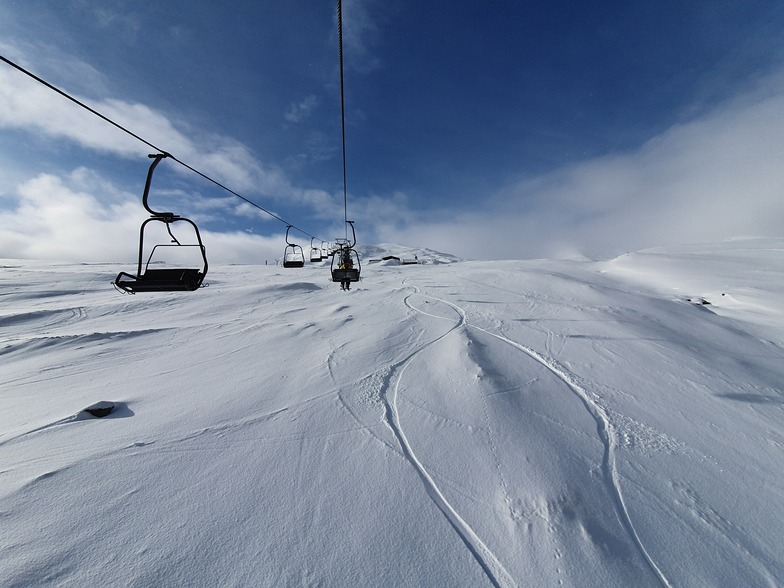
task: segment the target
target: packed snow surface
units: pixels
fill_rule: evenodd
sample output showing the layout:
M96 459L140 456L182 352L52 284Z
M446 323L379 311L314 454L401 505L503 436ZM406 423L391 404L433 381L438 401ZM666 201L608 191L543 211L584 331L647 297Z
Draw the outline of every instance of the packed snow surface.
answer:
M584 260L428 263L409 266L363 265L363 280L346 293L330 280L326 261L295 270L271 266L211 267L207 287L195 292L121 295L109 283L126 266L5 260L0 262L0 562L3 586L686 586L769 586L784 585L784 240L747 240L641 252L602 262ZM116 406L110 415L99 419L81 410L104 400Z

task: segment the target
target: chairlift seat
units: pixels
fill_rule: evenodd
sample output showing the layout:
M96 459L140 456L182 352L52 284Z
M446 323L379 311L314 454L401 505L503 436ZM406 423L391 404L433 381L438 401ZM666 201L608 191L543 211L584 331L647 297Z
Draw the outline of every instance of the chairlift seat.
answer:
M350 268L346 269L332 269L332 276L333 282L359 282L360 278L360 270L355 268Z
M144 292L183 291L195 291L200 287L206 274L198 269L186 268L149 268L140 276L134 276L125 272L120 272L114 282L115 286L129 293Z

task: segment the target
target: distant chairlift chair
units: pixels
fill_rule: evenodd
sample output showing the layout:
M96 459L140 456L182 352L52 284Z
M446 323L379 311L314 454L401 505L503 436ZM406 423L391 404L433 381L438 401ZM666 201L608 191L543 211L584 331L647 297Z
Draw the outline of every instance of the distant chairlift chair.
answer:
M148 199L153 173L160 160L170 155L165 153L149 155L154 159L149 169L142 199L143 206L152 215L142 223L140 230L138 265L136 275L121 271L113 283L115 287L122 291L133 294L139 292L188 291L195 291L201 286L208 269L206 253L197 225L192 221L169 212L158 212L151 209L148 204ZM201 261L201 268L149 267L154 255L162 248L180 248L197 248ZM144 260L144 240L145 230L150 222L163 222L171 239L171 243L154 245L145 263ZM194 230L196 242L183 244L172 233L171 225L176 222L184 222L190 224Z
M289 225L286 232L286 238L287 246L284 252L283 265L284 268L299 268L304 267L304 253L301 246L289 242L289 230L293 227Z
M322 250L318 248L313 245L313 239L316 237L312 237L311 242L310 261L313 263L322 261L323 257Z

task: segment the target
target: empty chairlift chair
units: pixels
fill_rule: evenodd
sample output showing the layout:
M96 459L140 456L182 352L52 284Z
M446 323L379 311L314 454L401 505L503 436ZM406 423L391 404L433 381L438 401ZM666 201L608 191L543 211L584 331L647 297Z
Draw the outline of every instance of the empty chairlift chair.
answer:
M289 225L286 232L286 239L287 245L284 252L283 263L283 268L299 268L304 267L304 253L302 247L296 244L289 242L289 230L293 227Z
M151 209L148 204L148 199L153 173L159 162L169 154L149 155L154 159L149 169L142 199L144 208L152 215L143 222L140 229L138 267L135 275L121 271L113 283L119 290L133 294L139 292L186 291L194 291L200 287L207 273L208 265L205 249L197 225L189 219L167 212L158 212ZM169 243L155 244L151 249L145 262L145 232L151 223L163 223L170 239ZM195 252L185 256L198 267L176 267L181 264L169 265L160 258L165 257L165 252L182 254L186 250ZM194 242L183 243L173 234L171 225L178 222L190 225L193 230ZM183 255L172 255L179 258Z
M313 237L311 241L310 262L319 262L323 260L322 249L318 248L313 245Z

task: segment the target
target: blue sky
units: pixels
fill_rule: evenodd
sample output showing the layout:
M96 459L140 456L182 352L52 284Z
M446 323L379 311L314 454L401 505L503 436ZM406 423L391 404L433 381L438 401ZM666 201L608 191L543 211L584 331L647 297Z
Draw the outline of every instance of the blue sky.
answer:
M606 257L641 248L677 243L784 234L784 171L784 4L777 2L493 2L344 0L343 11L349 218L355 219L360 243L398 242L481 259L584 255ZM0 53L85 102L156 145L311 234L327 240L343 234L342 170L335 2L324 1L144 2L68 0L0 2ZM134 259L138 224L146 217L139 200L151 150L5 65L0 66L0 257L62 258L89 261ZM173 163L165 161L157 170L153 194L173 210L200 223L208 249L218 261L262 262L282 255L284 226Z

